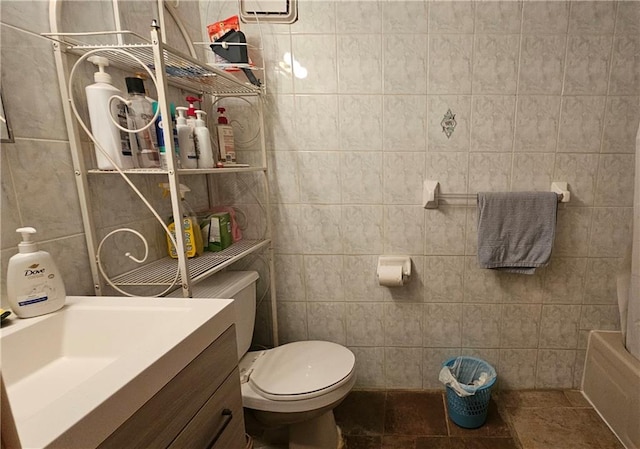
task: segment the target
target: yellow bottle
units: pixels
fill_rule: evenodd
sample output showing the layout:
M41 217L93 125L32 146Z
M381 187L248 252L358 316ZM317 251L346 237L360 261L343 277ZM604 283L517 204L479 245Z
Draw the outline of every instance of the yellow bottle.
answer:
M200 255L204 252L204 248L201 230L195 213L184 199L184 194L191 190L186 186L180 184L180 195L183 202L183 213L182 226L184 238L184 242L186 257L191 258ZM169 257L178 258L178 254L175 247L169 235L166 236ZM168 224L168 228L174 238L176 234L176 225L172 218L170 223ZM169 187L167 183L163 183L159 185L164 189L165 197L169 191Z

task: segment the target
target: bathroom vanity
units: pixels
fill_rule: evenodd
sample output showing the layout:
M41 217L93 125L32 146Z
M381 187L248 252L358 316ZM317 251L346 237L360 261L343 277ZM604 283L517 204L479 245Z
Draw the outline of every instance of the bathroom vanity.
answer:
M244 421L237 362L233 301L224 299L140 298L102 297L68 297L66 306L58 312L30 319L14 319L1 330L3 396L2 449L13 449L17 438L22 448L184 448L199 447L232 449L245 447ZM7 419L6 404L10 405L12 420Z

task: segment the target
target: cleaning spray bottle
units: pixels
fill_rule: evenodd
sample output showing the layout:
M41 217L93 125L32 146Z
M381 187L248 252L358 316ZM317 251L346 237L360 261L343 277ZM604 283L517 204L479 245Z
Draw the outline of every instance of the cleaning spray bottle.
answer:
M187 109L186 115L187 125L194 129L195 129L196 125L196 109L194 106L194 102L201 102L200 98L188 96L184 99L189 103L189 107Z
M220 107L216 110L219 114L216 127L217 140L221 162L226 163L236 163L236 157L234 139L234 134L232 126L228 124L227 118L224 114L226 108Z
M18 246L19 253L9 259L7 277L7 289L8 301L13 312L20 318L29 318L53 312L63 307L66 299L66 293L63 281L53 259L49 253L38 249L36 244L31 237L37 232L32 226L16 229L22 236L22 241Z
M202 235L195 211L191 207L185 199L185 194L191 190L186 186L180 183L179 187L183 213L183 225L185 252L187 257L191 258L202 254L204 250ZM173 258L179 258L175 247L169 236L167 235L168 254ZM175 239L175 223L171 216L168 226L169 230ZM160 186L163 190L163 196L165 197L169 194L170 188L168 183L161 183Z
M117 128L110 116L117 119L122 127L127 128L127 122L126 105L114 101L109 105L110 98L115 95L123 97L123 93L112 84L112 77L103 69L110 64L107 58L95 55L87 59L98 67L98 72L94 73L94 84L86 86L85 90L92 133L97 143L108 155L114 161L115 167L96 145L95 151L98 168L102 170L113 170L117 167L121 169L127 169L134 168L133 154L128 133Z
M185 115L186 107L177 107L176 109L178 114L176 127L177 129L178 140L180 148L180 155L182 168L189 169L194 169L198 168L198 155L196 151L194 136L194 130L187 123Z
M206 112L201 110L195 111L197 116L195 132L195 139L199 154L198 163L198 168L213 168L216 163L211 146L210 133L202 116L206 116Z

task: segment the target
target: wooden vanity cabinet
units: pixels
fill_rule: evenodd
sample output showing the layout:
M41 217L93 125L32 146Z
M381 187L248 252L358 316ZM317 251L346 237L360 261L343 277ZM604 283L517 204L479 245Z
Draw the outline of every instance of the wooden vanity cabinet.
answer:
M220 336L105 440L99 445L99 449L152 449L156 448L187 449L241 449L246 447L244 419L238 368L235 326L232 325Z

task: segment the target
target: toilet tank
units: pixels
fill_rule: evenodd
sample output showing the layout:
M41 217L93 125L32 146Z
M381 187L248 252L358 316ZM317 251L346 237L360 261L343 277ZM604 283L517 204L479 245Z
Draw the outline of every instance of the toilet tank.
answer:
M228 271L215 274L200 282L192 287L192 297L197 298L213 298L234 299L236 335L238 350L238 361L248 351L251 344L255 322L256 310L256 283L259 277L257 271ZM167 296L173 297L182 297L182 290L178 289Z

